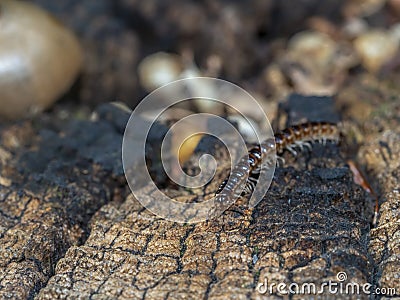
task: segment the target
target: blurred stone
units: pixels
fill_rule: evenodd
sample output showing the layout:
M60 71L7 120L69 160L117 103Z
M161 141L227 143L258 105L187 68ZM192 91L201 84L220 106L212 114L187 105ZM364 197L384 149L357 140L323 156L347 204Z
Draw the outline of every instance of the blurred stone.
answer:
M372 15L382 9L382 8L388 0L349 0L351 1L347 1L345 5L343 10L343 14L348 18L355 17L366 17Z
M379 30L372 30L360 36L354 41L354 47L358 54L361 58L363 66L370 72L375 73L379 71L385 63L391 60L395 56L398 51L399 47L399 39L385 31Z
M0 119L18 119L34 115L48 108L66 92L75 80L82 65L82 52L78 41L71 31L62 25L52 16L31 3L18 1L0 0L0 7L0 55Z
M293 36L289 41L288 50L280 59L280 67L287 80L292 83L294 92L305 95L313 95L330 96L335 94L345 79L348 75L348 70L353 66L357 64L357 58L352 48L344 41L339 43L326 34L316 31L302 31Z
M159 52L148 56L141 61L138 67L140 81L143 87L149 92L151 92L156 89L162 86L178 79L180 75L183 70L183 66L181 58L177 55L161 52Z
M316 65L320 67L325 67L326 65L333 58L331 58L336 50L335 49L336 46L334 41L327 35L316 31L303 31L293 36L289 41L288 50L293 52L296 56L301 57L311 57Z

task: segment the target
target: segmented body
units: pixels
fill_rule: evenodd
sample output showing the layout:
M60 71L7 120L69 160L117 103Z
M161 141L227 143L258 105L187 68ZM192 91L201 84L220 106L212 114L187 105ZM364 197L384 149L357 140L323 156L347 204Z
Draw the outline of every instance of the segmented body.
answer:
M250 148L248 155L242 158L239 162L233 169L231 174L229 178L225 179L218 189L216 193L217 198L217 202L226 202L226 200L235 199L240 195L248 182L249 174L255 170L261 163L269 157L274 154L275 150L275 139L269 139L251 149Z
M215 194L218 202L223 202L228 200L235 199L241 194L244 189L253 190L255 184L257 180L252 176L259 172L260 167L264 164L268 165L271 160L271 155L276 153L279 157L286 149L295 155L298 153L294 150L297 148L303 149L305 146L311 148L311 143L318 142L324 143L328 141L338 142L340 134L339 130L336 124L325 122L308 122L287 128L281 132L274 135L274 139L269 139L258 145L250 149L248 154L240 160L238 164L234 167L230 176L222 182Z

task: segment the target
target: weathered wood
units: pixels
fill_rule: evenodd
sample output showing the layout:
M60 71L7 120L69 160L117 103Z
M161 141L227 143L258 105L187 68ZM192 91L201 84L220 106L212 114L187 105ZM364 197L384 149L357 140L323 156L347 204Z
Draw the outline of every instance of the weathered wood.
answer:
M380 85L375 95L365 100L367 106L380 101L371 112L370 119L365 122L360 122L365 138L358 152L358 159L364 167L378 196L380 204L379 215L377 227L371 230L370 235L369 251L374 260L373 283L380 288L391 290L393 296L400 296L400 118L400 104L398 98L398 90L393 90L389 80L386 84Z
M302 284L311 282L318 289L323 283L338 282L337 274L344 271L347 275L346 283L372 283L386 288L398 286L398 210L397 184L398 177L397 150L399 135L388 126L395 120L396 103L384 119L379 114L367 129L371 133L360 149L359 160L365 164L370 178L378 178L372 184L379 192L382 202L378 227L370 232L370 224L372 217L371 199L364 190L353 182L352 175L338 146L316 144L311 152L302 152L296 157L285 154L286 165L277 168L271 188L263 200L253 210L249 210L244 196L218 219L194 225L183 225L162 220L145 210L133 196L125 196L129 194L122 177L121 165L113 163L122 135L121 127L103 114L96 122L72 121L67 124L57 124L58 130L49 130L55 124L42 124L39 135L29 123L2 128L1 173L1 264L0 297L51 299L72 298L169 299L274 299L283 296L274 289L272 294L260 292L266 283ZM219 172L216 179L202 190L203 195L211 196L226 174ZM323 298L369 299L365 294L331 294L325 291ZM80 127L96 133L100 125L102 135L94 138ZM110 157L103 151L107 145L116 151ZM170 195L186 195L169 188L164 191ZM306 295L298 294L290 297L302 299ZM374 129L388 128L383 134Z
M57 265L55 274L38 294L38 299L73 298L81 298L160 299L164 298L177 299L256 299L281 296L275 291L271 294L262 294L256 288L266 280L270 283L314 283L317 287L324 282L338 282L336 276L338 272L346 272L350 281L362 284L369 282L371 271L368 256L368 239L370 211L365 208L365 192L352 181L352 174L341 157L337 146L329 144L325 147L317 144L312 152L300 154L297 158L286 156L287 165L277 169L272 187L262 202L253 210L248 210L244 197L218 219L194 225L182 225L163 220L146 211L131 195L124 203L114 202L102 207L91 221L91 229L89 237L83 245L71 247ZM203 193L210 193L216 189L220 181L216 179ZM336 299L337 295L325 293L324 298ZM343 298L355 299L356 295L339 295Z
M50 124L27 122L19 125L5 126L1 130L2 159L0 159L1 167L0 204L0 298L26 299L33 298L53 274L57 262L71 246L80 244L88 236L88 223L92 215L101 207L112 199L117 200L127 192L123 179L122 166L119 160L120 152L121 134L113 123L103 120L95 122L73 120L69 122L53 120Z

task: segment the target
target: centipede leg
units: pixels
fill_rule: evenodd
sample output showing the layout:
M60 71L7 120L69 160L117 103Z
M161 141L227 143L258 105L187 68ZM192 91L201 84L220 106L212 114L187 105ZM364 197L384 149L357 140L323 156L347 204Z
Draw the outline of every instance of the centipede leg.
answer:
M297 152L290 146L288 146L290 145L286 146L286 149L292 153L294 155L292 156L297 156Z
M285 160L282 156L278 156L275 158L277 158L276 162L277 162L278 167L285 165Z
M295 144L296 147L299 148L301 152L304 150L304 146L302 142L296 141Z
M249 177L244 190L243 192L246 193L252 193L254 190L255 186L257 183L257 179L253 178L254 177Z
M302 124L296 125L288 128L279 133L274 134L274 137L266 140L260 144L255 146L249 150L248 155L244 157L235 168L230 181L224 180L217 190L216 197L224 190L224 194L217 198L222 202L240 196L243 190L246 192L253 192L258 180L254 178L254 175L259 174L264 167L269 168L274 167L275 161L278 166L285 164L285 160L281 156L285 150L289 151L292 155L297 156L298 152L295 150L302 151L305 147L312 151L312 143L318 141L325 145L327 141L338 141L340 136L340 132L335 124L324 122L310 122ZM271 159L272 155L276 155L276 159Z
M312 143L310 142L304 142L302 143L304 147L308 148L309 151L312 151Z
M269 158L270 159L266 159L266 161L261 163L261 164L256 165L256 167L250 172L253 174L259 174L261 172L262 168L269 168L273 167L274 161L274 160ZM283 164L284 163L284 159L280 156L276 156L275 154L275 163L277 163L278 158L279 159L283 160Z

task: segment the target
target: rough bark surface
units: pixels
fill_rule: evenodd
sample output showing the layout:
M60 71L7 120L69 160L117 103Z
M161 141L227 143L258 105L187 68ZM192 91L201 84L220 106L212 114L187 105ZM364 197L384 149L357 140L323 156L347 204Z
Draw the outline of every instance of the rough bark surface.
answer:
M80 244L88 235L88 221L97 210L112 199L118 199L126 189L124 185L121 164L119 163L121 134L112 123L103 120L98 122L80 121L73 121L66 124L55 122L50 124L29 122L2 128L1 135L0 161L1 165L0 200L0 298L21 299L33 298L53 274L57 262L71 246Z
M92 219L90 236L83 246L70 248L64 258L57 264L56 273L39 295L38 299L51 299L65 297L139 299L203 299L243 299L264 297L254 288L266 278L271 282L310 282L319 283L335 279L338 272L345 272L357 283L366 283L371 275L368 266L367 242L368 224L363 218L364 195L361 189L353 184L348 168L338 159L333 158L337 152L333 150L330 158L314 157L308 168L301 170L290 167L278 169L274 185L263 202L250 214L245 212L243 207L237 206L225 213L222 219L196 225L181 225L161 220L144 210L134 198L130 197L123 203L111 203L103 207Z
M366 122L361 122L363 131L369 133L365 135L365 140L358 153L358 159L364 166L369 177L374 179L373 183L373 187L377 192L380 203L379 218L377 227L372 229L370 233L370 237L369 250L375 262L373 275L375 284L381 288L390 289L397 288L396 292L396 296L400 297L400 179L400 104L396 98L398 94L398 89L395 89L388 83L382 85L365 101L367 106L374 105L377 101L381 104L371 112L371 118Z
M311 152L300 153L297 158L286 155L286 165L277 169L273 183L264 200L253 210L248 210L244 198L222 215L220 219L194 225L183 225L161 220L147 211L131 196L123 202L115 201L103 206L90 221L90 235L83 245L70 247L66 254L57 264L54 275L38 295L38 299L71 298L91 298L202 299L259 298L281 296L274 290L272 294L263 294L256 288L265 283L295 283L311 282L317 285L330 280L337 282L337 272L345 272L352 281L362 284L370 281L371 271L368 255L368 239L370 211L366 204L364 191L352 181L352 175L340 154L338 146L329 144L325 146L316 144ZM221 180L216 180L202 192L212 194Z
M311 152L304 151L295 157L285 153L286 164L277 169L270 189L264 199L253 210L249 210L244 196L218 219L194 225L183 225L163 220L146 211L133 196L129 196L119 160L124 116L118 116L104 108L98 110L98 121L86 121L26 123L2 128L1 165L1 247L0 298L65 299L272 299L286 297L276 291L261 293L266 284L314 283L319 288L323 283L338 282L337 273L346 272L347 281L360 284L373 283L383 287L398 287L398 181L398 132L387 130L381 133L378 128L389 128L396 119L397 105L393 104L384 119L380 114L364 128L372 133L360 149L360 162L364 162L370 177L377 178L374 186L380 195L381 205L378 227L370 230L372 215L371 197L358 185L353 182L353 175L348 167L340 146L315 144ZM331 294L326 291L322 296L326 299L346 298L351 299L368 299L368 295L344 294ZM203 196L212 194L224 177L223 172L219 172L216 179L202 191ZM168 187L165 192L171 195L183 194ZM304 299L304 294L291 295L291 299Z

